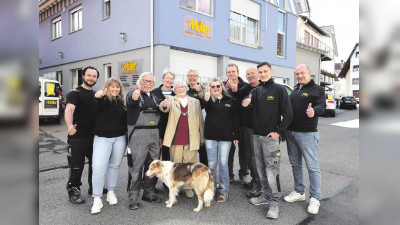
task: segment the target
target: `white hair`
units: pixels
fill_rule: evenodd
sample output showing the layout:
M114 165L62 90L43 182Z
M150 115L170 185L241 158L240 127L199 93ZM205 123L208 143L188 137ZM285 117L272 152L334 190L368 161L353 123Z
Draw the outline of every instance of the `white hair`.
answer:
M155 82L155 76L150 72L143 72L139 77L139 78L136 83L137 86L139 87L141 84L144 76L148 75L152 75L154 80L154 84Z

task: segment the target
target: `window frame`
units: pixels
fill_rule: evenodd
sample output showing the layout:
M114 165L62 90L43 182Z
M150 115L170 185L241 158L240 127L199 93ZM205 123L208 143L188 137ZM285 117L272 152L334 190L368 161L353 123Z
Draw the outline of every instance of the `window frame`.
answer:
M214 17L214 0L208 0L206 1L210 1L210 14L199 11L198 6L199 6L198 1L201 1L199 0L191 0L195 3L194 4L193 8L190 8L185 5L182 4L180 0L179 4L181 8L188 10L204 15L211 17Z
M286 42L286 12L282 10L278 10L278 22L279 20L279 13L282 13L283 15L283 31L285 32L280 32L279 29L279 25L278 23L277 38L277 49L276 56L280 58L285 58ZM282 55L279 55L278 48L279 35L281 35L283 36L282 40L283 39Z
M257 20L247 16L231 10L230 13L230 34L229 38L230 42L247 46L255 48L258 48L260 45L260 22ZM249 42L248 39L249 35L249 21L253 21L255 22L254 31L254 44ZM232 27L233 27L232 23L240 24L239 29L239 39L235 38L234 35L232 37ZM232 14L236 14L240 17L240 21L233 20ZM245 24L242 22L245 21ZM233 28L237 28L237 25L236 27Z
M359 65L354 65L353 68L353 72L358 72L359 70Z
M352 85L359 85L359 78L353 78L352 81ZM356 81L356 82L355 83L355 81Z
M82 5L80 5L74 8L69 11L69 15L70 29L70 33L73 33L83 29L83 14ZM78 13L78 27L75 31L73 28L74 28L74 14L77 13ZM80 17L80 21L79 19Z
M104 64L104 72L105 82L110 78L112 77L112 65L111 63L108 63ZM108 68L110 68L110 73L108 73Z
M53 40L55 40L62 37L62 24L61 15L57 17L53 19L52 19L51 23L52 39ZM57 36L56 35L56 30L55 30L58 25L57 25L59 22L59 34L61 35Z
M111 17L111 0L103 0L103 20L107 19ZM108 6L108 16L107 13L107 4Z

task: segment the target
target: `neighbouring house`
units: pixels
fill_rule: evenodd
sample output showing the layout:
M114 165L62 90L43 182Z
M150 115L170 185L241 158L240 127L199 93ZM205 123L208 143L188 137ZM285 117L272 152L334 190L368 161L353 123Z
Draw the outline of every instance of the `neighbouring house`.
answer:
M357 101L359 98L359 43L356 43L355 46L351 52L342 69L339 74L338 78L344 78L346 82L345 88L344 95L348 96L352 96L356 97Z

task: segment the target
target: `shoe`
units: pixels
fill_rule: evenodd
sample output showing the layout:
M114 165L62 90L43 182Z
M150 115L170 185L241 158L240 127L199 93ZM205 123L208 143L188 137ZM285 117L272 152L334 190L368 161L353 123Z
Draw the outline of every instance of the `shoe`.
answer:
M305 194L301 194L296 192L297 191L292 191L289 195L285 196L284 199L287 202L291 202L302 201L306 200Z
M243 188L248 189L252 188L251 187L251 183L250 182L246 180L246 176L241 176L240 179L241 183Z
M88 194L91 195L92 195L92 188L91 186L88 190ZM103 189L103 194L107 194L108 193L108 189L104 188Z
M267 214L267 218L275 219L278 218L279 212L279 207L277 206L270 206L268 211Z
M93 203L93 205L91 209L91 214L95 214L101 212L101 210L103 206L101 197L95 197Z
M153 193L148 192L144 192L142 198L143 201L154 202L159 203L161 202L161 198L155 194Z
M139 208L139 206L138 199L134 199L129 201L130 202L129 207L130 210L135 210Z
M235 179L233 174L232 176L230 176L229 182L233 182Z
M186 190L185 189L186 197L190 199L194 197L194 193L193 190L189 189L190 190Z
M268 199L260 195L259 197L255 197L250 199L250 203L254 205L257 205L268 204Z
M310 200L310 203L308 207L308 213L316 215L314 214L318 214L320 204L319 200L315 199L317 198L312 197Z
M221 189L221 186L218 182L216 185L216 189Z
M107 202L111 205L115 205L119 202L118 201L117 199L114 191L108 191L106 201L107 199Z
M247 198L256 198L260 196L261 195L261 191L253 190L251 190L247 192L246 195Z
M80 190L76 187L71 187L73 188L70 188L68 192L69 196L69 201L75 204L83 204L85 202L85 198L82 197L81 194Z
M220 194L217 199L217 202L221 203L226 201L228 197L228 195L226 194Z

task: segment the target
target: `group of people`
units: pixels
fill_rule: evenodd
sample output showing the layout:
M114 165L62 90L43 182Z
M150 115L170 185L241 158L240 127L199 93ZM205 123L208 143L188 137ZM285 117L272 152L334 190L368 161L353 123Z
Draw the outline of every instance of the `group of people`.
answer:
M240 79L238 65L228 64L226 71L227 80L223 81L214 77L205 88L200 84L198 71L192 69L187 72L187 82L175 79L175 73L169 69L163 70L161 86L154 88L155 76L149 72L142 73L137 82L137 90L131 90L124 96L121 82L116 78L109 78L103 89L95 93L92 88L99 76L98 70L90 66L82 70L82 85L70 91L67 96L65 119L68 129L68 142L71 154L70 175L67 186L70 201L78 204L86 202L80 193L81 177L86 156L89 162L89 193L94 198L91 212L95 214L100 212L103 205L101 197L106 193L108 204L113 205L118 203L115 193L120 165L126 150L129 169L128 191L129 208L134 210L139 208L139 196L143 188L142 201L161 202L161 198L155 194L156 177L151 178L144 175L153 159L171 160L176 163L195 162L199 161L209 167L213 175L216 202L226 202L229 194L229 184L233 179L233 161L235 149L239 147L239 177L243 185L250 190L245 194L253 205L268 204L267 218L278 218L281 193L279 174L281 153L279 149L280 142L286 141L294 178L294 191L283 198L286 202L306 201L303 174L302 157L305 160L309 174L310 184L310 203L307 211L312 214L318 214L321 195L321 180L317 154L318 150L318 117L325 112L325 100L324 89L311 80L311 72L306 64L297 65L295 72L298 83L293 92L289 96L284 86L276 83L272 80L273 71L269 63L263 61L256 68L252 67L246 69L248 83ZM184 192L187 198L194 197L193 187L185 184ZM243 180L250 172L251 182ZM107 189L103 188L107 173ZM206 115L203 121L203 108Z

